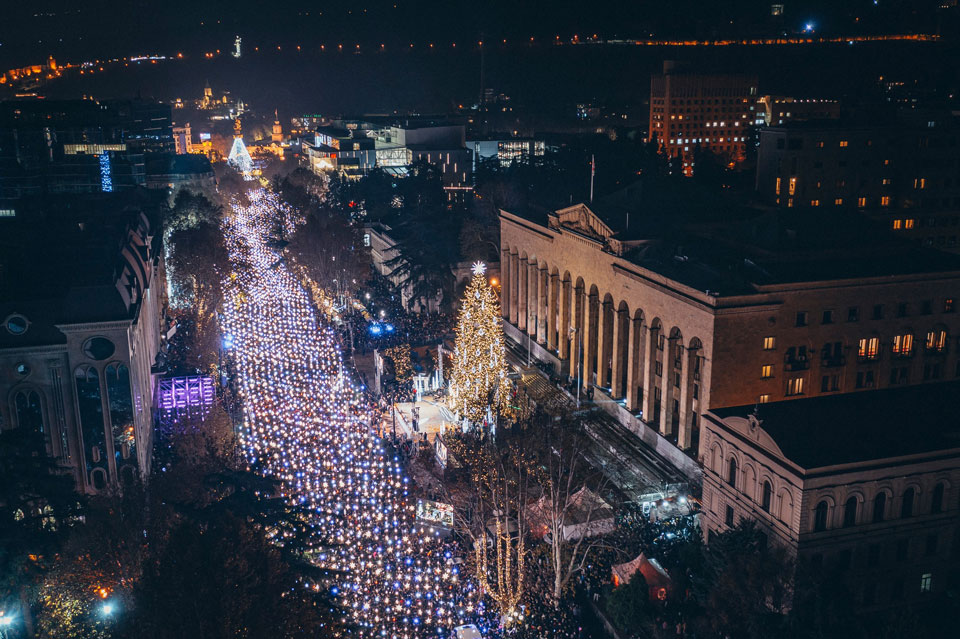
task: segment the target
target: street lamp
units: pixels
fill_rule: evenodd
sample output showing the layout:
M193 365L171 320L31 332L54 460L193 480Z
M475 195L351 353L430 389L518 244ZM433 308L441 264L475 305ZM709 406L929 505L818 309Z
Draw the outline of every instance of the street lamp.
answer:
M577 365L577 373L576 377L577 381L577 408L580 409L580 394L581 380L580 382L582 358L581 354L582 344L582 339L580 331L575 327L570 327L570 337L571 341L576 335L577 339L577 355L576 359Z
M12 614L8 614L7 611L0 611L0 639L5 639L9 636L8 631L14 623L15 618Z

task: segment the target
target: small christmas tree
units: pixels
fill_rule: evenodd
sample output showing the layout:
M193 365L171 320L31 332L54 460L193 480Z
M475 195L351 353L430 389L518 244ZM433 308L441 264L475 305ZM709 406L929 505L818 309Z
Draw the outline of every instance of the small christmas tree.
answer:
M488 407L503 414L508 412L508 387L506 359L499 301L496 293L488 283L485 274L486 266L478 261L473 267L473 277L464 294L456 331L456 341L453 372L451 380L451 395L454 412L473 423L481 423L487 415Z

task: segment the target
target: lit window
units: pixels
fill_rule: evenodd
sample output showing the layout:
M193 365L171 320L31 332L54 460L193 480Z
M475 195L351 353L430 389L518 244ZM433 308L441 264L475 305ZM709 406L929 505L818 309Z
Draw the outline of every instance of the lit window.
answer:
M947 334L945 330L935 330L927 332L925 347L927 351L938 352L943 352L946 347Z
M804 386L804 378L798 377L788 380L787 393L785 393L789 396L798 395L803 394Z
M771 336L763 338L763 350L775 350L775 337Z
M944 306L943 313L952 313L954 309L954 302L953 298L948 298L944 300Z
M810 206L813 207L819 207L820 203L820 200L818 199L813 199L812 201L811 199Z
M892 223L892 227L894 230L898 230L902 229L903 224L903 220L901 219L894 219Z
M915 219L909 218L904 220L904 228L906 229L910 229L914 228L915 223Z
M859 197L858 200L858 207L862 208L867 206L867 198L865 197Z
M763 379L767 379L772 377L772 367L773 366L769 365L762 366L761 377Z
M901 334L894 337L892 348L893 354L903 357L909 356L912 354L913 340L913 334Z
M848 147L848 141L846 140L841 140L839 143L840 148L844 148Z
M924 573L921 578L920 591L923 593L927 593L932 591L932 573Z
M880 199L880 203L882 207L889 207L891 202L891 200L890 196L882 196Z
M914 188L917 189L921 190L925 188L925 178L916 178L914 181Z
M789 185L788 189L789 191L789 195L794 195L796 191L796 187L797 179L796 177L791 177L789 181Z
M870 338L864 338L859 340L858 353L858 357L862 359L877 359L879 352L879 337L872 337Z
M839 206L843 204L843 199L841 198L836 198L834 204L837 206Z
M758 399L758 403L765 404L763 403L768 403L770 400L770 395L768 394L761 394Z
M882 185L887 186L891 185L893 183L892 182L891 178L883 178L882 181Z
M776 195L780 195L781 191L781 181L782 181L780 177L776 177L775 189L775 193Z

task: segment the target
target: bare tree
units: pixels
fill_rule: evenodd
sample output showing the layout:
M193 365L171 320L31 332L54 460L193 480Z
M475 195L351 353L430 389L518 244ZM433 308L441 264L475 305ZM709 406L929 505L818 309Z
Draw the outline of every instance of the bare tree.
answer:
M609 487L609 479L590 465L585 456L589 441L577 423L563 420L557 422L548 422L539 428L532 428L527 435L528 444L524 448L532 458L532 469L541 490L540 498L526 510L531 526L550 537L549 560L553 578L553 604L559 606L563 593L573 578L582 572L597 549L612 547L606 541L605 535L613 530L614 507L601 497Z

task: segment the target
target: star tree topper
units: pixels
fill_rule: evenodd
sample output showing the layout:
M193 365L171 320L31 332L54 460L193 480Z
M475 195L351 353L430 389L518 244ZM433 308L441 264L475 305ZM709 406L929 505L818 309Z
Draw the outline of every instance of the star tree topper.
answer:
M472 271L474 275L481 275L485 274L486 269L486 265L480 261L476 261L472 266Z

